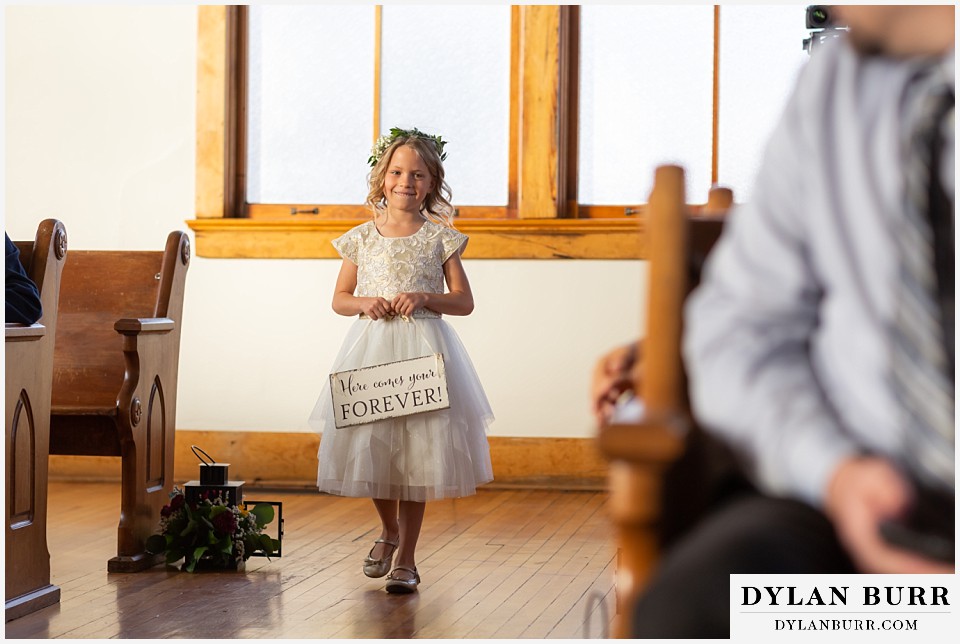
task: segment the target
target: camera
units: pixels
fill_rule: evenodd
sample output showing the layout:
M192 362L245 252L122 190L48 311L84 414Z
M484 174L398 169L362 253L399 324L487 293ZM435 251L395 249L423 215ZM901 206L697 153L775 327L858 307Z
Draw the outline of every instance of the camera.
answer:
M833 26L834 19L832 6L824 5L811 5L806 7L806 29L825 29Z
M837 22L833 6L825 5L811 5L806 7L805 18L805 24L807 29L811 30L810 37L803 40L803 49L812 55L814 48L819 44L840 36L848 27Z

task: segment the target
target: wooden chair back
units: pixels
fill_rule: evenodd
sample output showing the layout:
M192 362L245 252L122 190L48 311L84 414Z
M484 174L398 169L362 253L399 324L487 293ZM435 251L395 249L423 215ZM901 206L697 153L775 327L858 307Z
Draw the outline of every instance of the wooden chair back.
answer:
M644 404L644 418L635 424L614 424L599 428L599 448L609 462L610 509L615 528L618 552L616 637L630 637L631 607L649 577L666 540L690 522L681 506L699 508L703 494L689 489L700 479L695 469L702 463L700 442L690 440L698 433L691 416L681 352L684 300L699 281L701 265L722 231L724 210L733 203L729 189L713 189L707 205L696 210L685 203L685 182L682 167L662 166L656 169L654 185L648 204L644 231L647 237L648 258L647 317L645 338L638 352L642 362L635 388ZM682 470L689 480L676 476Z

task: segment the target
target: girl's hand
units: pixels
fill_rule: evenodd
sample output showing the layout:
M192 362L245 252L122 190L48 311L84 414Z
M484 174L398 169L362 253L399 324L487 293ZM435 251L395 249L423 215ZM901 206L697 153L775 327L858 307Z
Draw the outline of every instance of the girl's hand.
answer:
M385 298L379 297L371 297L367 298L359 298L361 312L373 320L377 320L392 314L393 310L390 303Z
M415 310L422 308L427 304L429 298L426 293L418 292L413 292L409 293L402 293L396 296L391 303L393 311L397 314L408 317L412 315Z

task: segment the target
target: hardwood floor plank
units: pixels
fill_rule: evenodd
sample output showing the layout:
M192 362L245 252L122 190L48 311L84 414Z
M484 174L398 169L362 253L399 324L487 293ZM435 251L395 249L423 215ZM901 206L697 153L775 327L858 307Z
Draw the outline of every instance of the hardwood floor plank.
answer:
M610 557L602 571L599 572L580 602L574 605L559 622L547 630L546 625L551 615L546 609L540 614L547 617L523 633L522 637L569 638L571 632L578 632L580 637L609 637L611 624L615 611L615 588L606 582L613 577L615 569L615 557Z
M418 548L418 567L424 580L418 593L396 596L384 592L384 579L369 579L362 574L361 561L379 534L379 521L370 499L340 498L313 492L246 491L247 498L282 500L285 520L282 558L250 558L243 572L183 573L171 565L133 574L107 574L106 561L115 552L120 488L114 484L53 482L50 487L49 543L53 583L61 587L61 603L8 623L4 634L11 638L489 638L600 637L612 621L614 553L605 507L606 493L592 491L480 490L476 496L429 502Z

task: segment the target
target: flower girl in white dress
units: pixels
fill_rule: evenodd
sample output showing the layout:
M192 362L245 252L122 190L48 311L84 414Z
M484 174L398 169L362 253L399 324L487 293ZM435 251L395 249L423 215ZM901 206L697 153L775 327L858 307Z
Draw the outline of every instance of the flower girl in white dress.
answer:
M363 573L372 578L387 576L387 592L415 592L420 581L414 556L427 501L475 494L476 487L493 479L486 428L493 420L493 414L477 374L459 338L440 315L469 315L474 307L471 289L460 258L468 237L450 227L452 208L442 165L444 140L415 130L393 129L374 145L367 203L373 207L374 218L332 241L343 260L335 288L333 307L338 314L359 317L348 333L332 370L336 372L442 353L450 408L336 428L329 381L323 388L309 421L322 435L319 453L318 486L321 491L344 496L372 498L383 527L363 565Z

